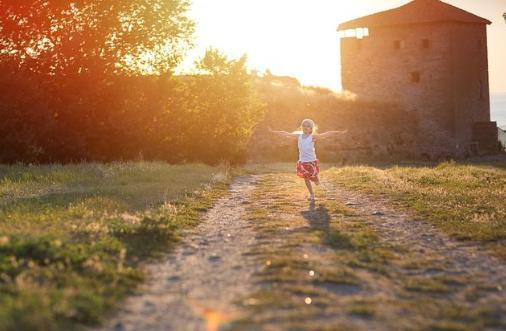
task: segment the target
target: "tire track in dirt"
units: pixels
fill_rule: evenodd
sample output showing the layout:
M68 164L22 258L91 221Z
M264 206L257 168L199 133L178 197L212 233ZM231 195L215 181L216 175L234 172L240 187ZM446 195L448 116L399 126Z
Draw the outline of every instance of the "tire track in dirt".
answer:
M255 235L249 223L243 218L244 208L248 203L256 180L255 176L243 176L235 178L231 186L228 195L218 200L212 209L208 211L199 225L185 234L183 239L174 252L169 255L164 262L145 266L150 277L149 281L137 290L137 294L128 298L114 317L107 322L101 330L129 331L168 330L182 331L187 330L218 330L219 326L241 315L237 300L253 290L250 279L257 267L252 258L248 253L255 241Z
M333 184L329 181L325 181L322 186L325 197L340 201L360 215L371 220L369 224L378 234L377 241L385 247L390 247L394 254L387 261L388 268L383 271L393 284L393 296L397 300L414 305L420 299L420 304L427 305L428 310L438 307L454 307L456 311L440 314L440 320L447 320L438 325L438 313L434 313L434 322L431 327L445 327L458 329L477 330L487 329L492 330L506 329L506 265L477 243L454 239L443 233L432 225L413 215L406 209L402 210L398 207L393 207L387 197L381 197L350 191ZM452 325L451 320L457 322ZM429 306L435 303L435 307Z
M502 299L502 307L506 314L506 265L497 258L489 254L486 249L473 242L456 240L446 235L430 224L412 215L406 211L401 211L389 206L390 204L387 198L381 198L346 190L326 182L323 186L327 196L336 198L352 209L364 216L372 215L375 221L370 224L381 233L379 241L403 248L404 254L410 254L412 258L421 261L430 258L430 264L423 268L409 268L402 271L408 275L422 275L431 276L448 274L449 275L461 275L469 279L468 287L481 287L487 287L483 293L482 300L491 299ZM464 295L457 299L465 300Z

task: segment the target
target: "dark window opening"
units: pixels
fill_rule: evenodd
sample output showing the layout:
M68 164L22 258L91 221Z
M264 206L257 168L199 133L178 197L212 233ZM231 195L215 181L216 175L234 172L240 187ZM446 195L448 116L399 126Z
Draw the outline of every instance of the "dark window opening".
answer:
M411 75L411 82L414 83L419 83L421 79L420 72L412 72Z
M423 39L422 42L422 48L425 49L431 48L430 47L430 43L429 39Z
M393 43L393 48L397 50L401 48L401 41L399 40L395 40Z

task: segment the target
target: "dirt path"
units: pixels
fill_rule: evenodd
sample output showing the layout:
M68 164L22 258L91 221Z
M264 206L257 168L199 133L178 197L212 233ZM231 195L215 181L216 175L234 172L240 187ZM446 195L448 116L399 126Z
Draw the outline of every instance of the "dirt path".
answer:
M236 324L236 330L438 330L506 330L506 266L480 249L478 245L453 240L440 233L429 224L415 220L405 212L389 208L387 199L380 199L344 190L324 179L316 191L319 198L314 205L304 200L305 192L302 182L290 175L265 175L258 183L252 204L248 206L249 217L259 235L256 251L268 264L253 280L264 288L252 295L259 301L248 318Z
M139 290L139 295L129 298L117 315L101 330L165 330L183 331L188 330L214 330L220 324L232 318L237 318L240 313L234 300L253 290L250 278L256 267L252 258L247 255L255 241L255 234L244 218L244 206L248 201L255 184L255 177L237 177L231 186L230 195L220 199L196 228L186 233L185 238L178 248L165 262L149 266L147 271L151 276L150 281Z
M182 244L164 263L150 267L152 281L140 290L140 295L130 298L116 318L103 330L312 330L506 330L506 265L480 249L478 245L453 240L422 221L415 221L407 212L389 207L388 200L347 191L324 179L318 188L316 204L306 201L304 184L292 174L266 174L238 177L232 185L230 195L219 200L200 225L186 237Z

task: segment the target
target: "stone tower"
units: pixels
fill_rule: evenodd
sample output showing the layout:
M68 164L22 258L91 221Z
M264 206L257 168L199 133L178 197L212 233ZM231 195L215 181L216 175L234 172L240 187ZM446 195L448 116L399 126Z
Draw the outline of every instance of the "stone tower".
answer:
M341 39L342 81L344 89L356 93L360 99L398 104L408 111L416 112L419 131L420 153L434 157L441 156L464 156L494 150L497 146L497 130L495 122L490 122L490 112L486 28L490 21L438 0L415 0L400 7L341 23L338 27Z

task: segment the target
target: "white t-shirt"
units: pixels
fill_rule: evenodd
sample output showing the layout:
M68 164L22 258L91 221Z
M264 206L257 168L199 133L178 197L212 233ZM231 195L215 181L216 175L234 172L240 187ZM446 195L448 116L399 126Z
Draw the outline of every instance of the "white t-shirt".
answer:
M313 138L312 134L304 137L304 134L299 134L298 138L299 160L299 161L304 162L316 161L316 157Z

